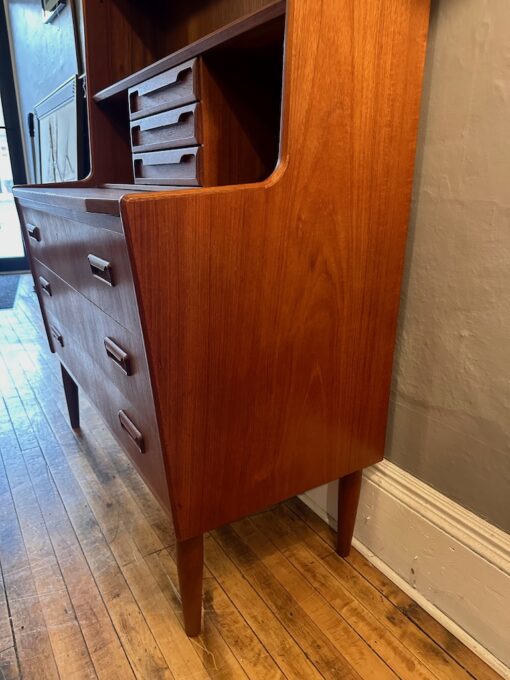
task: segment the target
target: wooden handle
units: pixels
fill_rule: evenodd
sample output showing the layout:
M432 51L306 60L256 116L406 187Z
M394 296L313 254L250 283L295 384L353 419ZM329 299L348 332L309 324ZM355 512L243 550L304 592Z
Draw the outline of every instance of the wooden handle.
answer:
M62 346L60 347L64 347L64 340L62 335L58 329L54 326L50 326L50 330L51 336Z
M38 278L41 288L42 292L51 297L52 295L51 285L49 281L46 280L43 276L39 276Z
M170 86L174 85L185 79L185 74L192 71L192 65L186 65L179 69L173 69L167 73L167 77L163 77L151 79L142 84L135 90L131 91L131 95L137 96L151 94Z
M185 120L193 117L195 114L194 108L190 108L184 111L177 109L164 113L164 120L160 113L141 120L131 124L133 130L138 129L142 131L157 129L161 127L170 127L181 124ZM194 107L197 105L191 105Z
M40 228L37 226L30 224L26 223L26 228L29 238L38 242L42 241L41 240L41 235Z
M140 154L134 157L135 166L150 165L169 165L178 166L194 160L197 154L188 152L179 152L179 150L170 150L168 151L160 151L150 152L146 154Z
M114 285L112 266L111 263L90 253L87 257L93 277L109 286L113 287Z
M123 410L118 411L118 416L121 426L127 433L137 447L140 453L144 453L144 440L142 434Z
M124 372L127 376L131 375L131 365L130 358L127 352L126 352L109 337L104 337L104 344L107 356L112 360L114 364Z

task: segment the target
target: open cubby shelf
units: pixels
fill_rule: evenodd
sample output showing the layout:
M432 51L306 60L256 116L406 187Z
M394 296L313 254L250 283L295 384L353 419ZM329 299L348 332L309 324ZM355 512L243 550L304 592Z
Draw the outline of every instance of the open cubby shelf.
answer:
M157 190L165 188L220 186L259 182L268 177L276 167L279 154L286 0L239 0L235 3L218 0L190 0L185 5L167 4L162 0L144 10L133 0L118 0L96 8L95 25L102 18L112 29L107 45L94 33L90 53L95 63L90 68L90 114L111 130L109 138L116 143L115 155L110 155L112 171L102 173L97 185L144 186Z
M242 49L251 49L270 41L274 35L283 33L283 29L286 4L286 0L275 0L266 6L225 25L188 45L103 89L93 95L94 101L100 102L126 91L130 88L171 68L216 48L236 48L236 40L242 39Z

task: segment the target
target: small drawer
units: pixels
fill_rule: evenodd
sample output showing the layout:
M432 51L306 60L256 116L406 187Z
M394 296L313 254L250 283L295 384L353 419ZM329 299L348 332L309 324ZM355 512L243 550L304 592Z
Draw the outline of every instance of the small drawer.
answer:
M59 320L48 314L49 325L62 339L62 343L54 338L55 350L64 365L87 395L104 419L108 427L119 442L133 463L152 490L166 508L170 509L166 476L151 392L139 393L134 401L128 400L104 374L101 370L84 352L73 336Z
M130 115L132 120L194 102L199 99L199 59L193 59L143 82L129 89L129 97Z
M200 186L200 157L201 147L190 147L190 148L133 154L134 180L136 184L151 184L181 186Z
M29 228L36 229L38 240L28 237L27 242L34 259L44 264L70 285L129 330L138 332L139 324L136 299L126 243L122 233L101 227L86 224L23 206L23 218L28 236ZM40 291L45 298L52 296L51 280L49 289L39 280ZM47 278L43 272L43 278Z
M131 122L131 145L134 153L151 151L197 145L201 143L201 134L200 103L196 103L182 107Z
M80 346L130 401L136 401L137 395L151 392L149 373L141 334L137 335L129 332L122 326L81 295L53 272L37 261L33 263L39 287L42 287L41 279L49 285L52 293L51 297L42 297L42 303L45 311L58 321L57 326L66 328Z

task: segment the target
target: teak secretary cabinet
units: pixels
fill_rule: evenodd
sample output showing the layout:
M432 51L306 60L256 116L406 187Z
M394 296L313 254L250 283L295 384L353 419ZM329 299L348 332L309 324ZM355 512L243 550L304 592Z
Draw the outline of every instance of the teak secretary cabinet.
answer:
M411 189L429 6L429 0L177 0L146 3L133 0L84 0L87 90L92 172L84 181L59 185L16 188L15 193L50 346L59 356L72 426L79 427L77 384L90 396L140 473L174 520L185 629L190 636L200 631L203 533L326 482L340 479L338 552L349 552L362 469L382 459L398 306Z

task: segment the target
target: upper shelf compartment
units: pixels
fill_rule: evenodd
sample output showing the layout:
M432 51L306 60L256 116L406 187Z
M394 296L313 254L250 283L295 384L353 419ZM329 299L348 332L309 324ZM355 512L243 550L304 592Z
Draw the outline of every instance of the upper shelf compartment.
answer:
M130 88L175 66L215 49L235 47L237 39L242 38L242 43L245 48L256 47L267 41L271 41L275 35L283 32L286 4L285 0L276 0L255 11L245 15L235 20L136 72L94 94L93 98L95 102L100 102L126 91Z

